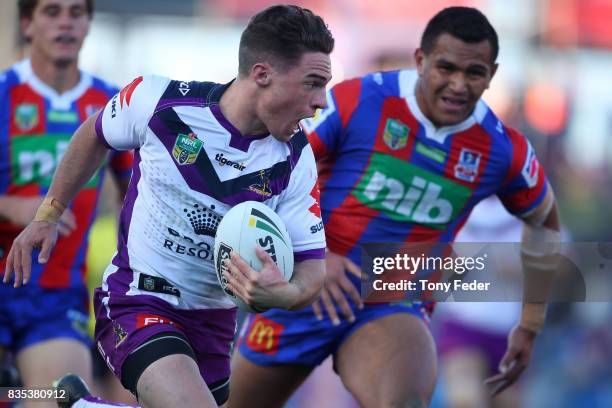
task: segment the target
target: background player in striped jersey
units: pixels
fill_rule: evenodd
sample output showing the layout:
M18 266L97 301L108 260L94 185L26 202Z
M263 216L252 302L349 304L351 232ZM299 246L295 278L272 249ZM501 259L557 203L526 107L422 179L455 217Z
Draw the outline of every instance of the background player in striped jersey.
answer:
M439 12L427 25L415 55L417 69L373 74L340 83L328 93L328 108L305 126L321 169L321 206L329 252L326 257L327 277L320 304L292 314L274 310L250 318L241 335L241 346L233 361L233 385L229 405L257 407L281 406L295 388L330 354L334 356L334 366L344 384L363 407L427 406L436 380L436 352L426 323L432 305L411 302L363 305L358 293L361 244L377 242L452 242L475 204L489 195L497 194L508 210L524 221L524 246L539 240L559 241L555 197L527 139L502 123L480 98L497 70L498 36L484 15L474 8L452 7ZM527 366L536 334L544 319L545 303L525 303L520 323L512 329L500 373L490 380L498 393L514 381ZM548 253L535 252L523 257L526 275L553 270L555 264L531 262L545 258Z
M11 244L16 236L33 218L50 185L53 174L67 147L73 133L85 119L103 107L117 90L100 80L78 69L78 55L89 28L93 12L93 0L19 0L18 5L21 30L30 45L30 57L14 65L0 76L0 268L3 272ZM91 379L91 360L88 346L88 296L85 284L85 261L90 227L95 217L95 209L105 170L101 168L77 194L58 224L61 236L57 244L57 255L46 264L33 262L32 273L28 286L20 287L22 282L15 282L16 288L0 284L0 347L14 352L24 387L48 387L54 379L69 370ZM121 198L127 187L132 161L130 152L111 155L109 166L121 188Z
M77 189L88 179L107 149L136 150L134 170L121 215L117 252L104 274L102 285L94 294L97 346L111 370L145 407L197 407L223 405L228 398L230 372L229 355L234 335L236 308L219 284L213 263L213 241L219 221L232 206L248 200L258 200L276 211L288 228L296 261L291 281L287 283L269 254L259 247L263 267L257 274L233 251L224 275L230 289L251 306L292 309L307 306L318 296L324 280L325 237L322 230L311 233L309 226L321 222L316 192L317 172L312 148L297 123L326 106L325 87L331 78L330 54L335 42L322 18L301 7L277 5L254 15L240 38L238 77L228 84L175 81L159 76L138 77L118 94L99 113L85 122L77 131L57 171L52 186L37 213L45 222L32 222L15 240L7 261L7 274L15 273L17 280L27 279L30 267L21 260L39 244L47 255L53 246L62 202L69 202ZM100 401L79 400L76 406L100 406ZM222 156L240 166L228 166L214 159Z

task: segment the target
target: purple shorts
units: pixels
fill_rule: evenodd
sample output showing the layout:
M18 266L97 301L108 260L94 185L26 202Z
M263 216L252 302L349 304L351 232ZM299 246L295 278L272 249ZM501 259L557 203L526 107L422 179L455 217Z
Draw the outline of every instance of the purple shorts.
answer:
M178 332L188 340L196 356L200 374L207 385L230 377L230 353L236 325L236 308L228 309L214 309L188 310L176 309L166 302L153 296L145 295L127 296L123 294L111 293L96 288L94 292L94 312L96 317L95 338L98 349L106 363L117 378L122 379L122 366L128 355L154 335L164 332Z
M483 354L488 363L488 367L491 373L497 372L498 365L505 352L507 344L507 335L487 331L449 320L445 320L440 323L437 339L438 349L441 356L445 356L460 350L476 350Z

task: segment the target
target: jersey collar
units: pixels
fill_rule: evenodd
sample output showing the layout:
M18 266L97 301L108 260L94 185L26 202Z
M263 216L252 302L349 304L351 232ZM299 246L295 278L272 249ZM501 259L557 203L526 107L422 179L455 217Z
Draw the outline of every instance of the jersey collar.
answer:
M16 64L15 69L21 82L30 85L32 89L50 101L50 108L60 110L67 110L71 108L72 103L84 94L87 89L91 86L93 81L91 76L83 71L79 71L80 75L80 79L76 86L62 94L58 94L57 91L49 86L36 76L33 71L30 59L26 59Z
M402 70L399 74L399 83L400 95L406 99L409 108L418 121L423 125L426 137L443 145L448 135L466 130L475 124L481 123L487 112L487 105L481 100L479 100L472 114L462 122L456 125L436 128L430 120L423 114L418 105L416 97L416 86L418 78L418 74L416 70Z

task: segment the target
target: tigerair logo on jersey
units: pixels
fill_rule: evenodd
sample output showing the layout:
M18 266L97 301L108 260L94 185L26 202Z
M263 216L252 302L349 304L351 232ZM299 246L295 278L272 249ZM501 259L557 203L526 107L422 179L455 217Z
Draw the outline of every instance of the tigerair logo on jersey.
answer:
M35 104L31 104L25 103L17 106L15 110L15 122L17 126L20 130L25 132L32 129L36 127L39 122L39 117L38 106Z
M50 135L34 135L22 136L11 138L11 167L13 176L12 183L21 186L33 183L45 187L49 187L57 165L61 160L68 147L70 140L70 135L65 134L61 135L55 134ZM98 171L87 183L83 188L91 188L96 186L99 180Z
M389 118L386 123L385 128L383 135L383 141L390 149L395 150L399 150L403 148L407 145L408 136L410 132L410 128L405 124L399 120L395 119Z
M471 189L455 182L388 155L378 153L374 153L364 176L360 181L353 194L359 201L368 207L384 213L394 220L419 223L432 228L443 229L451 221L455 219L471 195Z
M195 162L203 144L194 133L189 133L188 135L184 134L178 134L172 152L173 157L179 165L187 165L192 164Z
M265 354L272 355L276 354L278 352L280 336L284 330L284 326L260 315L256 315L246 338L246 344L252 351Z
M247 167L243 164L245 163L240 163L229 160L228 159L224 157L223 153L219 153L215 155L215 159L219 164L221 166L226 166L232 167L240 171L242 171Z

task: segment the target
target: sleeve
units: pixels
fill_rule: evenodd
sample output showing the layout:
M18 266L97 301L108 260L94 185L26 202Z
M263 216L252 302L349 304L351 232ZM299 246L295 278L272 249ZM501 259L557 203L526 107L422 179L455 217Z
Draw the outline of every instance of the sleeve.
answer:
M318 110L313 118L302 120L302 126L312 147L316 159L318 160L325 156L333 153L338 147L342 137L350 119L358 104L361 91L362 81L359 77L339 83L327 92L327 107L322 110Z
M296 165L291 174L288 186L283 195L276 210L285 223L292 241L295 261L299 262L310 259L324 259L326 246L324 229L321 214L317 176L316 164L311 146L307 143L303 135L304 141L302 150Z
M497 193L498 196L508 211L517 216L525 215L540 204L546 195L548 188L548 182L543 168L538 160L534 149L527 139L517 131L510 128L506 128L510 141L511 153L509 170L506 179L504 183Z
M115 150L127 150L139 148L145 143L147 125L156 107L170 80L167 78L155 76L140 76L134 80L111 98L96 119L95 127L98 138L109 148Z

